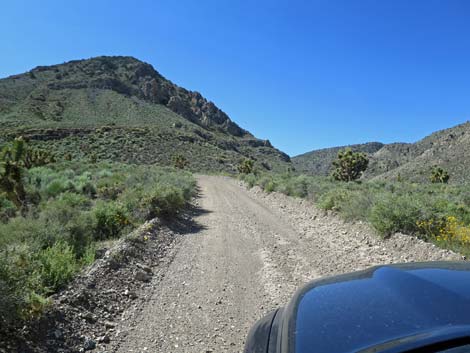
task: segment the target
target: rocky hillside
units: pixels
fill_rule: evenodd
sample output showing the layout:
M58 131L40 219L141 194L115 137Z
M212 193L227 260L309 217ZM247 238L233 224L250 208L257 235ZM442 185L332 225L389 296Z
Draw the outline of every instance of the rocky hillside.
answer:
M312 151L292 158L292 162L296 170L296 171L309 174L326 176L330 174L333 160L337 157L338 152L342 149L350 147L355 151L359 151L364 152L370 155L376 152L382 148L384 144L377 142L371 142L369 143L352 145L321 149Z
M470 167L470 121L451 128L436 132L415 143L397 143L387 144L373 143L349 146L356 150L366 152L370 157L370 164L363 178L389 179L394 180L399 176L407 180L423 182L429 180L430 173L434 166L439 166L450 172L450 182L457 183L470 182L470 175L468 171ZM297 170L316 175L327 175L332 161L339 149L344 147L333 148L314 151L292 158L293 163Z
M439 131L432 134L413 144L399 144L399 148L393 145L386 145L383 149L372 155L368 177L375 177L379 179L396 179L399 174L402 178L414 181L428 181L431 171L434 166L440 166L449 172L450 176L450 182L455 183L463 183L470 182L470 175L468 171L470 167L470 121L451 128ZM389 168L382 166L394 159L393 163Z
M191 167L196 170L233 170L241 159L251 158L258 162L259 166L266 169L285 169L290 163L289 157L271 146L270 141L258 139L235 123L220 109L197 92L189 91L176 85L159 74L151 65L130 57L99 57L91 59L72 61L58 65L37 67L26 73L12 76L0 80L0 124L4 127L0 132L0 142L21 134L40 145L52 145L61 155L70 155L74 158L91 157L100 159L130 162L168 164L176 154L183 154L191 163Z

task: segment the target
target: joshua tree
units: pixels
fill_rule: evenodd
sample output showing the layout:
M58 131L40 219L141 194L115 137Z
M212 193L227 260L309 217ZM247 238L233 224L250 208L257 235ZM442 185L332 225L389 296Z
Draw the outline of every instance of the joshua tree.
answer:
M253 172L254 162L254 161L250 159L246 159L240 163L238 167L238 171L243 174L248 174Z
M353 152L350 148L347 148L338 152L337 160L333 161L334 170L332 175L336 180L349 182L358 179L367 168L369 161L364 153L357 152Z
M24 165L26 169L28 169L34 167L46 165L55 162L55 158L52 154L44 150L27 148L24 157Z
M439 167L434 167L434 168L431 173L431 177L430 178L432 183L448 183L450 177L447 171Z
M0 191L6 194L7 198L15 204L19 209L23 205L26 199L26 194L23 182L23 177L25 173L25 170L36 166L41 166L55 161L53 155L48 152L40 150L28 148L27 144L22 137L17 137L14 141L3 148L0 153Z
M179 169L183 169L189 165L189 161L182 155L176 155L173 159L174 163L174 167Z
M21 207L25 199L26 195L23 183L24 165L24 159L26 152L26 148L25 143L22 137L15 139L12 144L5 146L0 153L0 190L4 192L9 200L11 201L19 208Z

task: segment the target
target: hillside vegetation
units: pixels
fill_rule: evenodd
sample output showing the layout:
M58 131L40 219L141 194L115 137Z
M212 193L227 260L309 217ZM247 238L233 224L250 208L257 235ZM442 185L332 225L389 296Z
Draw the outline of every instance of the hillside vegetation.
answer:
M234 172L239 162L247 157L266 170L285 170L290 163L289 157L271 146L270 141L257 139L247 131L239 127L222 111L200 94L179 87L163 77L150 65L130 57L98 57L92 59L73 61L59 65L38 67L29 72L0 80L0 144L22 134L32 145L44 148L52 148L57 154L74 160L113 161L131 163L168 165L178 153L189 161L189 169L200 171L221 171Z
M40 314L47 302L46 297L65 286L82 267L91 264L102 243L128 233L136 226L155 217L168 218L178 214L195 192L195 181L189 173L168 168L112 163L59 162L40 166L26 166L23 159L19 159L21 178L10 178L21 185L8 190L3 178L0 193L0 324L10 323L18 318L27 318ZM3 159L2 169L5 176L7 167ZM15 194L21 189L21 197Z
M367 153L370 161L367 171L364 175L364 179L390 180L395 181L399 175L402 179L412 182L429 182L429 176L433 168L440 167L449 172L451 183L460 184L470 182L470 175L467 171L470 167L470 122L447 129L436 132L415 143L400 143L386 144L374 143L350 146L354 150ZM325 176L330 174L331 164L337 153L342 147L333 148L314 151L292 158L293 164L298 171L311 175Z

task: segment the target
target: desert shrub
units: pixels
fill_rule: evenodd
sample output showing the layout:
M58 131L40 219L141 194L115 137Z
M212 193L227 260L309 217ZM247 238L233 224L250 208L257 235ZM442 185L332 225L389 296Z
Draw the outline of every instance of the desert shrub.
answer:
M141 206L145 211L146 215L146 219L151 219L160 216L167 217L176 215L184 206L186 202L183 193L180 189L173 187L167 187L163 188L158 186L150 191L149 195L142 200Z
M15 285L14 279L9 269L7 262L7 258L3 252L0 258L0 324L7 324L12 322L16 319L20 309L25 306L25 302L20 293L20 289L18 285Z
M51 245L63 234L63 228L58 222L47 222L43 219L31 217L15 217L5 224L0 224L0 249L7 249L13 244L27 243L31 247L38 250Z
M88 266L94 263L96 254L96 248L95 244L91 243L85 248L83 253L81 257L80 258L80 265L84 266Z
M42 208L42 215L46 220L57 221L64 225L78 213L91 207L90 199L83 195L73 193L69 192L66 192L61 194L58 198L51 200L44 204Z
M115 202L99 202L93 210L93 215L95 219L94 238L96 240L101 240L118 237L124 229L130 225L130 221L125 208L121 203Z
M40 316L44 311L46 307L51 303L44 295L39 294L34 291L27 291L24 295L25 299L24 301L25 303L23 307L20 307L20 313L21 317L26 319L33 318Z
M252 187L257 184L256 183L257 179L255 175L251 174L245 174L242 179L247 184L249 188L253 188Z
M78 259L82 258L87 252L89 247L93 245L95 235L94 230L97 229L97 220L93 215L92 210L78 213L68 221L64 228L64 240L72 247L77 258Z
M333 189L320 196L318 203L318 205L321 209L328 210L332 210L339 211L342 209L342 205L351 197L351 193L346 189L340 188L336 188L338 189Z
M272 183L272 177L268 176L261 176L256 182L256 184L260 186L262 189L266 191L266 187L271 181ZM272 189L271 191L273 191Z
M65 177L60 177L58 178L53 180L45 186L44 191L46 198L56 197L57 196L62 193L69 191L74 191L76 190L74 185L73 182Z
M99 198L107 200L116 200L121 193L122 193L122 189L120 187L116 186L102 186L97 190L97 194Z
M52 246L45 249L38 254L39 274L43 287L48 291L54 291L64 286L74 275L78 269L78 264L72 248L67 243L59 241Z
M461 221L455 216L447 216L443 217L436 217L416 222L422 237L424 236L426 240L431 241L443 248L453 250L467 256L470 256L470 227L468 224Z
M349 221L354 220L364 220L368 219L371 209L375 202L375 198L372 194L368 192L354 191L340 203L339 207L341 212L341 215L344 219Z
M386 195L375 203L371 210L369 219L374 228L378 231L379 234L385 236L390 235L396 232L402 232L408 234L413 234L420 230L419 229L416 222L423 217L421 209L423 209L421 205L416 199L411 196L405 195Z
M0 222L6 222L11 218L15 216L16 212L16 207L14 203L4 196L4 195L0 194Z
M275 180L271 180L267 182L264 186L264 191L268 192L269 193L270 193L276 190L276 185L274 181Z
M306 197L308 194L308 185L309 181L308 177L304 176L289 176L288 174L276 179L276 180L273 184L274 189L271 191L277 191L285 194L290 196L299 197Z

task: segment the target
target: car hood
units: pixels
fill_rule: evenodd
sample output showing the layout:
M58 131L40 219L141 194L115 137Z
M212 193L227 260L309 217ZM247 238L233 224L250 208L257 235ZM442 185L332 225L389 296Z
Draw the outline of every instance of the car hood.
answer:
M297 292L284 311L279 344L283 353L340 352L401 352L404 347L411 348L415 347L417 342L427 341L431 342L445 339L470 335L470 265L464 262L435 262L379 266L363 271L329 278L312 282Z

